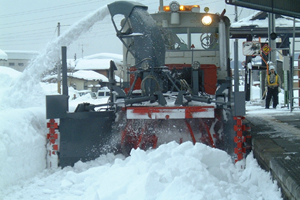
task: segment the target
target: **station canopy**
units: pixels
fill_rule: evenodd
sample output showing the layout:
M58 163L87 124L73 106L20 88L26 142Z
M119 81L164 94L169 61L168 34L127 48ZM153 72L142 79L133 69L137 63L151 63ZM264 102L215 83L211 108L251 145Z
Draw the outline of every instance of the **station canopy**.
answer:
M300 18L300 1L298 0L225 0L226 3L229 4L247 8L273 13L284 15L297 18Z

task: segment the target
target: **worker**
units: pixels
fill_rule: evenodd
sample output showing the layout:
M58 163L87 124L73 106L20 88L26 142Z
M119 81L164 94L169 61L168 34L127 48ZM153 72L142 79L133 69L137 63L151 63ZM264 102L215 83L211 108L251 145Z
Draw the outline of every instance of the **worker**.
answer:
M267 92L266 103L266 109L269 109L271 98L273 99L273 108L277 109L276 108L276 107L278 104L278 94L280 90L281 83L281 79L279 75L276 73L274 64L270 64L269 67L269 72L267 76L266 75L265 83Z

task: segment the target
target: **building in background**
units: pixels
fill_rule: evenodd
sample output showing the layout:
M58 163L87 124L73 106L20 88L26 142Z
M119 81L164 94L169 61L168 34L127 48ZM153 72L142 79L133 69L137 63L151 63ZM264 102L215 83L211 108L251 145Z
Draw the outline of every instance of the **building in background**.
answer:
M23 51L7 50L3 50L7 55L7 61L5 66L12 68L18 71L23 72L26 67L27 67L31 60L39 54L39 52L33 51Z
M79 70L71 74L70 72L68 75L68 86L72 86L74 89L79 90L89 90L93 92L97 92L100 87L103 87L107 85L108 83L108 78L102 74L96 72L91 70Z

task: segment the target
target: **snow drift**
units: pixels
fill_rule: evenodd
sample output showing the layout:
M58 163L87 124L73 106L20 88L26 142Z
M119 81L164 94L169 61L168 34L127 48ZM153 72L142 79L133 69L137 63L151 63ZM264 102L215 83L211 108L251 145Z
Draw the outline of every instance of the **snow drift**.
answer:
M270 175L261 169L251 154L246 161L247 168L244 170L239 170L232 162L230 156L220 150L211 148L202 144L198 143L194 146L191 142L187 142L180 145L174 142L160 146L157 150L150 150L146 152L142 150L133 150L131 156L125 159L119 155L115 156L111 154L104 155L93 161L85 163L77 162L73 168L68 167L54 171L46 170L38 174L33 178L26 181L20 185L16 185L10 188L10 193L5 196L3 200L14 199L28 199L35 200L42 199L63 200L70 199L74 200L79 199L99 200L126 199L175 200L190 199L211 199L226 200L243 199L247 200L268 199L272 200L281 199L281 194L276 185L271 182Z

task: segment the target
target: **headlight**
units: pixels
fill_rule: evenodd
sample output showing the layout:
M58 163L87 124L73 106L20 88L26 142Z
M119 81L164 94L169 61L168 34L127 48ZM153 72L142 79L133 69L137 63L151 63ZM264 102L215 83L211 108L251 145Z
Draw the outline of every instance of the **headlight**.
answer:
M192 67L194 70L198 70L200 67L200 62L196 61L194 61L192 65Z
M203 25L207 26L211 24L212 22L212 18L209 16L207 15L203 17L202 20Z
M170 6L170 10L173 12L175 12L179 11L180 7L180 5L177 1L173 1L168 5Z

